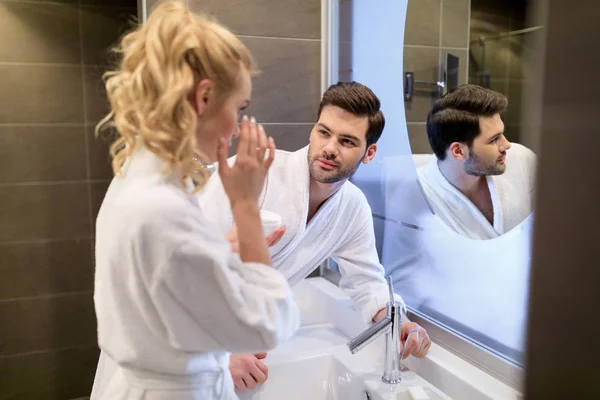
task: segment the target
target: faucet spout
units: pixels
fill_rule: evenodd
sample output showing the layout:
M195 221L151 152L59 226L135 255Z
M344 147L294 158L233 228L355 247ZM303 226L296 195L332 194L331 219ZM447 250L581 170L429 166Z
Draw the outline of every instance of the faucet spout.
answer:
M384 370L382 380L387 383L394 384L401 382L401 357L400 350L402 325L402 308L394 301L391 277L388 277L388 284L390 296L390 301L387 305L386 310L386 316L381 320L348 342L348 347L352 354L355 354L382 334L385 333L386 337L385 341L386 345L385 353Z

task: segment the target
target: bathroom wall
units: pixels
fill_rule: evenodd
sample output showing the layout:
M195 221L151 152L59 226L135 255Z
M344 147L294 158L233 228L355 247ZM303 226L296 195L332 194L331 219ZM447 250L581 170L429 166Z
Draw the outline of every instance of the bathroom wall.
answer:
M470 0L408 0L408 4L404 42L404 58L403 62L404 72L413 72L415 80L437 82L441 76L440 68L447 52L459 57L460 65L459 84L467 83L468 69L469 27ZM432 153L427 138L425 125L427 115L438 96L427 86L416 84L412 101L404 102L410 143L413 153Z
M527 9L528 1L516 0L509 0L500 2L492 0L471 0L470 55L469 82L476 84L485 85L485 81L482 75L487 72L491 89L504 94L509 99L509 106L503 117L505 125L505 133L508 140L523 143L520 132L522 128L521 108L523 87L526 83L527 65L533 50L531 46L533 37L542 33L529 33L505 38L485 40L483 47L479 42L479 38L522 29L531 26L527 21Z
M273 136L279 149L296 150L308 144L308 138L316 117L320 96L320 58L321 35L320 26L321 4L320 0L255 0L251 1L239 0L188 0L189 7L194 11L205 11L213 15L223 24L237 34L250 49L259 66L261 74L253 80L252 102L246 113L254 116L264 124L268 135ZM156 0L150 0L147 5L149 9L156 4Z
M89 395L97 362L96 329L92 298L93 278L93 240L95 215L111 176L105 144L94 139L93 127L105 111L105 98L99 78L109 59L106 50L128 26L128 22L136 13L137 1L64 0L58 1L0 1L0 327L0 399L71 399Z

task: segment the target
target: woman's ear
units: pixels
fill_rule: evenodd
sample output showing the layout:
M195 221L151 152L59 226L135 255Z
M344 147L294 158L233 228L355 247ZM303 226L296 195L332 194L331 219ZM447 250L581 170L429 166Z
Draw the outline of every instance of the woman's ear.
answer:
M211 80L205 79L198 83L195 89L193 98L193 102L196 112L199 116L204 113L210 101L214 95L214 86Z

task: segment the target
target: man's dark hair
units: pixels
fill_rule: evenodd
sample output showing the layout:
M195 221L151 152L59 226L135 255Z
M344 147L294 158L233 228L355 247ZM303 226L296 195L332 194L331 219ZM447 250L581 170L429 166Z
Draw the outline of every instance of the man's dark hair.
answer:
M499 93L476 85L466 84L457 87L435 102L434 106L427 118L426 128L429 142L432 149L438 159L443 161L446 157L446 151L453 142L465 143L471 148L473 141L480 134L479 117L490 117L505 110L508 104L507 98Z
M366 147L377 142L382 134L385 124L385 119L380 107L380 101L371 89L357 82L339 82L329 87L324 93L318 109L318 119L325 106L335 106L355 115L360 116L366 116L368 119L368 128L366 134Z

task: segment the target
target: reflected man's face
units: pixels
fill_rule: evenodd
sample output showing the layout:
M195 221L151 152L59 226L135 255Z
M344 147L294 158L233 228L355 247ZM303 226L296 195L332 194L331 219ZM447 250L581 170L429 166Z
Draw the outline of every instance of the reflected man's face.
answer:
M504 173L506 169L506 160L507 150L511 147L510 143L504 135L504 125L498 113L490 117L479 117L480 134L474 140L469 150L469 156L464 165L465 173L475 176L500 175Z

